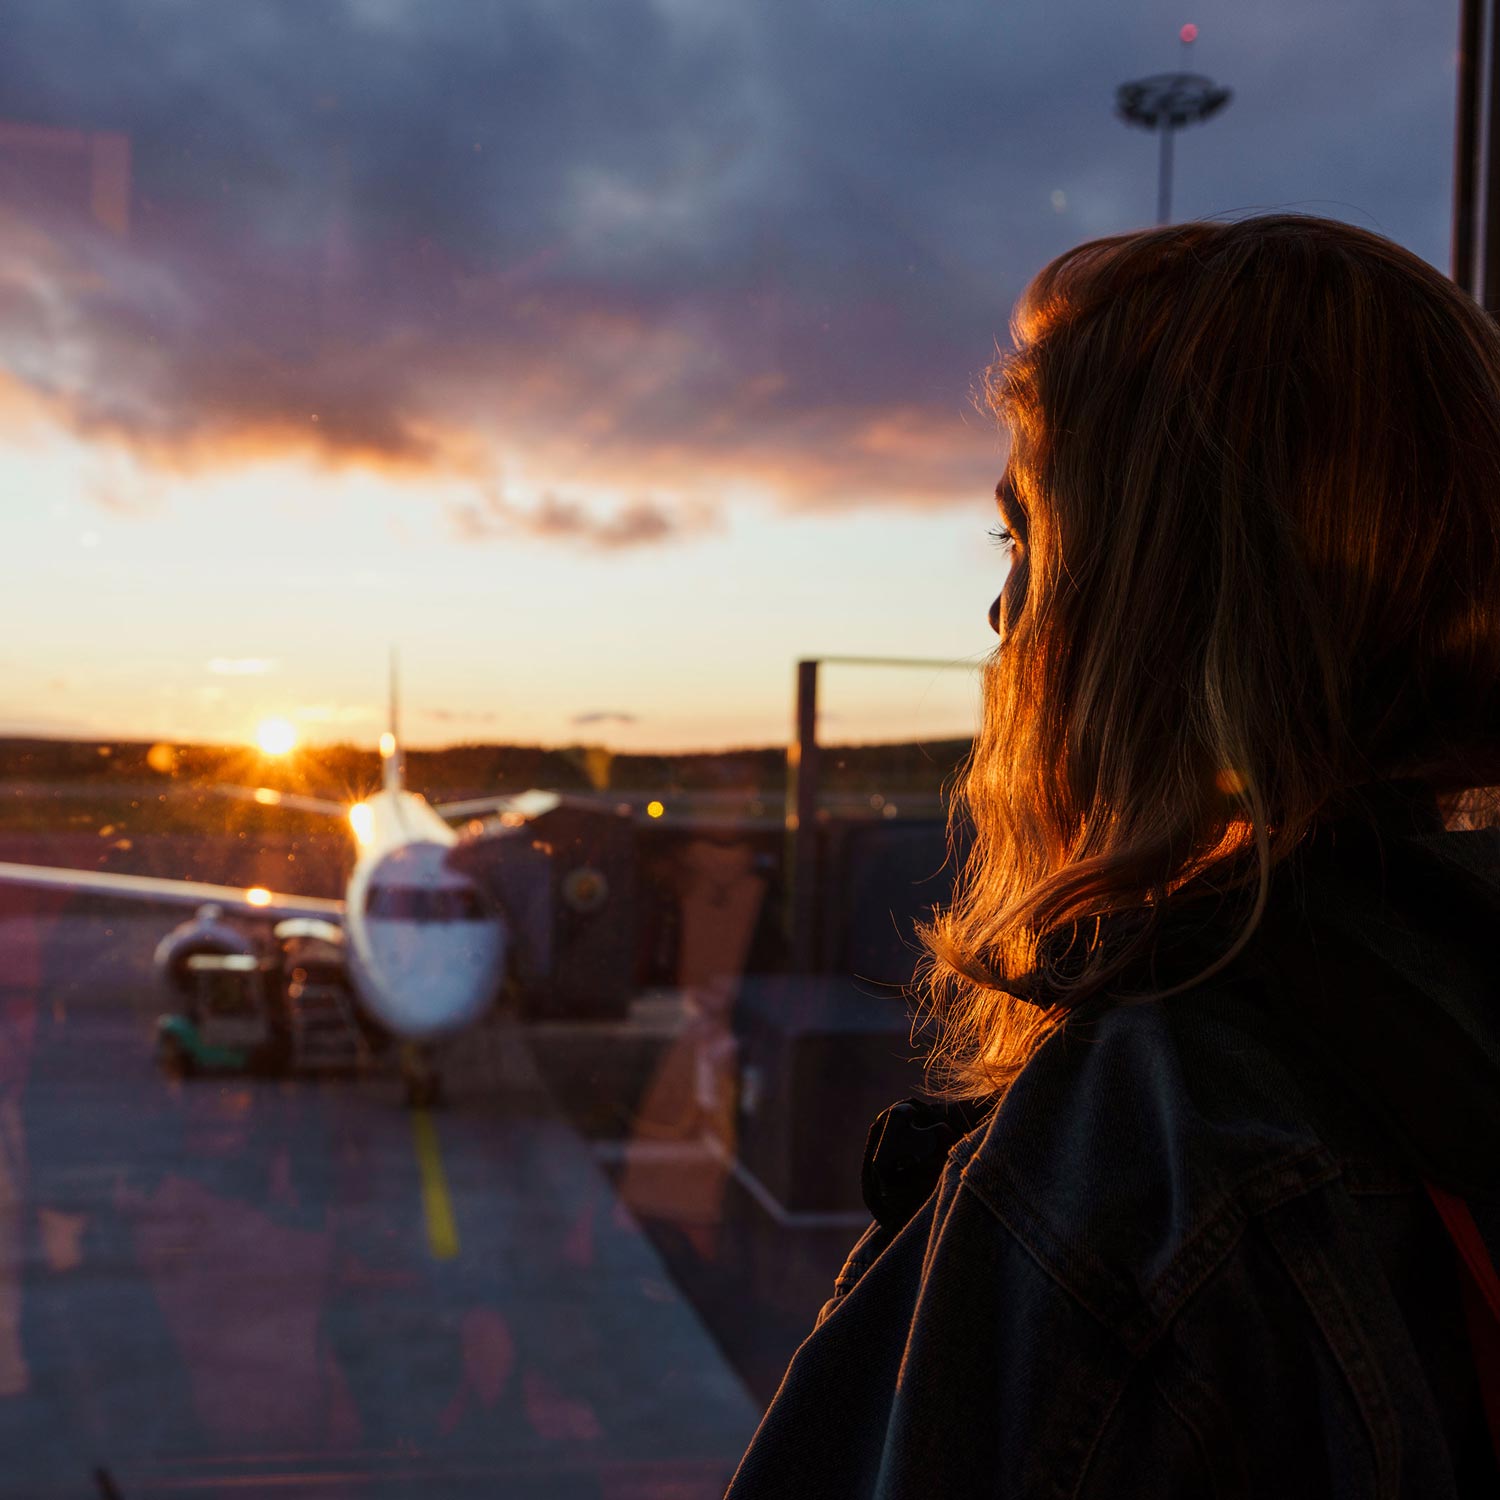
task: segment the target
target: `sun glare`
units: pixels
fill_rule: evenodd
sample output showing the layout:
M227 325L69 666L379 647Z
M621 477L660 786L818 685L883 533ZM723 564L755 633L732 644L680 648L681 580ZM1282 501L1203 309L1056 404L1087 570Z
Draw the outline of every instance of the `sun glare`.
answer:
M257 746L263 754L274 757L285 755L295 748L298 741L297 729L288 719L278 717L264 719L257 727L255 737Z
M357 841L363 846L371 842L374 832L374 812L367 803L359 802L351 806L348 812L349 821Z
M258 907L270 906L272 899L272 893L266 888L257 886L246 889L245 898L248 904Z

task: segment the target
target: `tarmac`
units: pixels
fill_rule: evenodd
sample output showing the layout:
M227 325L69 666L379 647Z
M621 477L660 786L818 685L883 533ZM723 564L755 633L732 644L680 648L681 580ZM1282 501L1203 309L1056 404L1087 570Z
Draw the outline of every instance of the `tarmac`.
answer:
M447 1061L448 1107L430 1113L405 1111L393 1076L167 1079L152 1062L153 1024L162 1006L149 958L171 915L78 915L21 892L5 892L0 923L0 1497L101 1496L503 1496L510 1500L705 1500L720 1495L753 1430L766 1393L750 1393L668 1268L621 1181L558 1107L516 1026L500 1022L466 1038ZM720 1288L731 1323L754 1322L754 1306Z

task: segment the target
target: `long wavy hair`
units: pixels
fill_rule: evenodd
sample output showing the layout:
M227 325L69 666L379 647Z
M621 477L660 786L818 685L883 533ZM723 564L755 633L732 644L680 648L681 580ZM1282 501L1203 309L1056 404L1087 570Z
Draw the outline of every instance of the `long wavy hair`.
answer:
M1025 291L1012 320L1013 352L987 372L986 397L1012 440L997 498L1015 553L997 608L1001 645L984 670L985 717L953 815L973 837L953 901L925 930L924 995L936 1024L936 1080L950 1094L1002 1096L1044 1039L1086 998L1107 999L1151 951L1175 902L1209 893L1229 919L1221 951L1197 979L1226 964L1252 936L1273 871L1321 817L1373 784L1418 780L1443 799L1500 782L1500 334L1483 310L1436 270L1392 242L1349 225L1299 215L1189 224L1088 242L1051 262Z

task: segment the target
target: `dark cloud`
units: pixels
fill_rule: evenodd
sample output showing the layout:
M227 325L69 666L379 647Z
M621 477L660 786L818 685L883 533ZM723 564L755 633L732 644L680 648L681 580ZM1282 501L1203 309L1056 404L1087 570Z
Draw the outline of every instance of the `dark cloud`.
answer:
M618 550L671 540L710 528L716 521L710 512L688 510L675 512L648 499L634 499L605 514L593 513L585 503L546 492L530 507L513 501L497 490L488 490L480 500L455 503L448 508L453 532L463 540L475 542L508 537L527 536L555 540L573 540L601 550Z
M585 726L606 724L633 725L638 722L637 716L628 712L608 710L597 710L576 714L570 721L573 726Z
M536 535L610 548L691 534L728 494L756 494L788 505L937 504L981 494L993 480L995 438L968 408L969 392L1030 272L1071 241L1138 225L1154 207L1155 146L1111 117L1114 85L1176 64L1176 12L1160 0L1139 4L870 4L817 0L740 7L720 0L515 0L501 8L457 0L265 0L253 6L185 6L172 0L10 0L0 81L7 116L43 127L129 136L132 222L124 238L77 208L82 190L46 150L0 140L0 201L25 201L0 238L0 353L12 373L80 432L178 467L279 451L473 481L477 498L447 512L465 536ZM1441 263L1445 258L1456 7L1375 0L1353 7L1219 3L1204 11L1195 65L1233 85L1237 99L1219 119L1179 140L1178 207L1186 215L1293 206L1368 223ZM521 462L540 500L496 500L498 476Z

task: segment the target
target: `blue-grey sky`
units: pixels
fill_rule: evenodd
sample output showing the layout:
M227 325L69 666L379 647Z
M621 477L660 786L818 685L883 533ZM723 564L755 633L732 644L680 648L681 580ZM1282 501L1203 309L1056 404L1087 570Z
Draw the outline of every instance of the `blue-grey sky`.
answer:
M1235 88L1226 113L1177 142L1179 217L1293 208L1357 221L1447 264L1456 2L1337 0L1199 4L978 0L267 0L236 6L157 0L9 0L0 11L0 402L11 465L7 599L35 643L1 662L0 725L217 738L243 733L248 716L281 707L315 737L372 733L384 639L407 643L417 739L593 737L640 745L779 736L791 659L832 649L976 659L999 561L984 541L1000 447L970 396L1028 276L1071 242L1141 226L1155 212L1155 141L1112 117L1117 82L1181 65L1180 24L1200 26L1190 64ZM92 172L120 167L88 142L128 137L127 226L101 208ZM913 703L872 687L848 707L850 729L910 723ZM968 688L924 684L923 713L963 717ZM260 673L212 671L227 659L263 662Z

